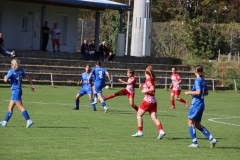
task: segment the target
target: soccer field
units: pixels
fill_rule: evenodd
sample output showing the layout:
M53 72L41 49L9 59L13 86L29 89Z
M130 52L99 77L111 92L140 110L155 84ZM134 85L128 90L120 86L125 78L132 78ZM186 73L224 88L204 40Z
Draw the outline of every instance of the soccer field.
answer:
M75 105L75 96L80 87L78 86L57 86L53 88L50 86L36 85L37 90L35 94L30 91L30 85L23 85L23 103L34 123L29 129L26 129L26 123L19 110L15 107L14 112L9 122L6 127L0 127L0 160L75 160L83 159L94 160L130 160L134 159L143 160L147 159L151 160L155 159L188 160L192 159L207 160L237 160L240 156L240 94L235 92L214 92L210 91L209 96L205 97L206 108L203 117L202 123L218 141L215 148L210 148L209 140L205 138L203 134L197 130L197 135L199 144L199 148L188 148L187 146L191 144L187 123L187 116L188 110L183 103L175 101L176 107L175 111L170 109L171 105L169 100L170 92L159 88L156 92L156 96L158 101L158 117L162 123L166 136L161 140L157 140L158 131L155 125L151 120L148 113L143 116L144 123L143 130L144 136L136 138L130 137L137 132L136 112L130 106L127 96L116 97L106 101L109 110L106 115L99 102L97 105L97 111L93 112L87 96L80 97L80 110L71 110ZM4 119L11 94L9 85L0 84L0 121ZM135 102L138 105L142 102L143 96L139 89L136 89ZM112 89L103 89L103 95L107 95L115 92L122 88L116 88ZM191 102L191 96L184 96L182 91L181 97Z

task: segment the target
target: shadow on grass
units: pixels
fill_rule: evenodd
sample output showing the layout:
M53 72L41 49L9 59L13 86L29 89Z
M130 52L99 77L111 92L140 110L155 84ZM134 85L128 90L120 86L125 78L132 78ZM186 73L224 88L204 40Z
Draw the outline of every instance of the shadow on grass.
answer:
M172 137L167 139L172 140L178 140L185 139L189 139L191 138L185 137L175 137L177 138ZM199 139L209 141L207 138L196 138ZM222 139L224 138L216 138L217 140Z
M133 114L134 112L135 111L130 112L132 111L124 111L116 110L112 110L110 111L109 112L109 113L114 114Z
M70 128L78 128L89 129L89 127L72 127L60 126L56 127L58 126L42 126L40 127L36 127L39 128L55 128L53 129L57 128L61 129Z
M239 150L240 148L240 147L221 147L215 146L217 147L213 147L215 148L228 149L235 149Z
M0 88L10 88L10 86L0 86Z

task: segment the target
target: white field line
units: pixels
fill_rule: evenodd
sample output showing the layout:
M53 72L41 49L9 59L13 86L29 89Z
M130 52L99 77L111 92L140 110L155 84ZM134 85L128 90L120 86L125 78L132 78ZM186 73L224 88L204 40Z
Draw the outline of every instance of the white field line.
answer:
M240 125L236 124L229 123L220 121L218 120L227 119L232 119L236 118L240 119L240 116L232 116L232 117L218 118L213 118L207 119L212 122L224 124L229 125L236 126L240 127Z
M210 114L206 114L204 115L219 116L224 116L221 118L209 118L208 121L215 122L215 123L219 123L229 125L236 126L240 127L240 125L236 124L229 123L225 122L218 121L218 120L223 119L228 119L239 118L240 120L240 116L231 116L229 117L229 115L224 115ZM72 106L76 105L74 103L70 104L56 103L39 102L30 102L24 101L24 103L34 104L49 105L67 106ZM171 112L169 111L159 110L158 114L160 112ZM88 107L92 107L89 105L79 105L81 106ZM114 109L120 109L122 108L114 107ZM176 112L174 113L182 114L182 112ZM10 101L8 100L2 100L5 101ZM131 109L132 111L132 108L128 108ZM228 116L228 117L224 117L227 116Z

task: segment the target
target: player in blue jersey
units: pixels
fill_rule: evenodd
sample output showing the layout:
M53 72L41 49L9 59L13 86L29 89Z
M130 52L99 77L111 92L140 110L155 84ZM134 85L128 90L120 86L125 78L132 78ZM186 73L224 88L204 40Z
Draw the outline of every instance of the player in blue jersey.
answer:
M104 101L103 97L102 96L102 89L105 85L105 76L106 74L108 78L110 83L112 83L111 78L110 80L110 75L106 69L101 67L101 62L99 61L97 61L95 65L96 65L96 67L92 69L88 78L88 83L90 83L90 78L91 80L92 75L94 75L95 79L94 85L96 93L97 93L99 99L100 99L102 106L104 109L105 113L107 113L108 109L105 102Z
M188 123L190 136L192 140L192 144L188 146L191 147L195 147L195 148L199 146L197 141L196 132L195 128L196 128L202 132L205 136L205 137L209 139L210 141L211 148L213 148L217 142L217 141L204 126L201 125L201 121L203 113L205 107L204 98L205 95L208 95L208 90L206 82L203 77L203 68L201 65L197 65L194 72L197 78L194 83L194 85L192 89L192 91L188 91L183 94L186 95L191 95L192 97L192 103L188 113Z
M11 62L11 68L8 72L6 76L4 76L4 82L6 82L10 81L11 85L11 89L12 93L11 99L8 107L8 111L5 117L4 121L0 122L0 126L1 124L4 128L6 126L13 113L13 109L15 105L17 106L20 111L21 111L23 116L27 122L26 128L29 128L33 123L33 122L30 118L27 111L24 107L22 103L22 99L21 98L22 94L22 90L21 86L22 82L22 78L24 78L24 77L28 80L31 85L31 89L34 93L36 90L29 76L27 76L25 72L21 69L17 67L19 67L19 62L17 59L13 59Z
M91 69L89 65L86 65L85 70L85 72L81 74L80 81L76 84L78 85L82 84L82 87L76 95L75 104L76 104L75 108L72 109L77 110L79 110L79 101L80 97L81 97L86 94L88 94L89 99L92 106L92 108L95 112L96 110L95 104L92 104L94 101L92 97L92 85L93 87L92 83L94 82L94 78L93 75L90 79L90 81L88 84L88 80L89 74Z

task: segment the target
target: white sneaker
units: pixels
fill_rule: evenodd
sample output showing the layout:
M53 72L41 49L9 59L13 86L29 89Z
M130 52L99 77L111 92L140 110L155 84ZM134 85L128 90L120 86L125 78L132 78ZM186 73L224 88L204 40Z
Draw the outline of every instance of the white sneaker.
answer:
M197 144L193 144L193 143L187 147L194 148L198 148L200 146Z
M107 113L108 109L107 107L104 107L104 112Z
M163 138L165 136L165 132L163 131L161 131L158 136L157 139L159 139L159 140Z
M211 148L213 148L216 144L218 142L217 139L213 139L210 143Z
M142 137L143 136L143 132L138 131L137 133L132 135L132 137Z
M0 121L0 125L3 127L6 127L7 124L6 121L2 121L1 123Z
M11 57L15 57L15 51L12 51L11 53Z
M94 99L94 103L93 101L92 104L97 104L98 103L97 98L96 96Z

